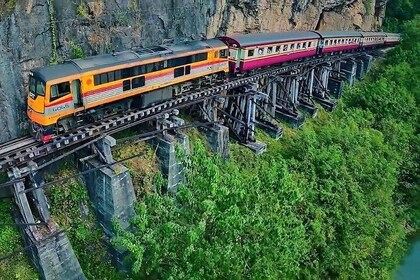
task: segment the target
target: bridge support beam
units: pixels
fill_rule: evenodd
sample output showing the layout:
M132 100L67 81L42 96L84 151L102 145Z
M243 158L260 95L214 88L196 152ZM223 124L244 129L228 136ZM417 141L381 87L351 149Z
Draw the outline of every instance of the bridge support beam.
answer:
M256 140L255 135L255 130L257 123L257 106L258 100L266 97L266 94L253 89L257 86L253 85L239 88L232 91L226 96L226 100L223 104L223 108L218 108L218 118L223 119L225 125L229 128L231 136L241 143L243 145L249 148L257 154L260 154L266 151L267 146L266 144Z
M21 231L25 245L28 249L29 254L42 279L50 280L55 279L64 279L79 280L86 279L83 273L69 241L65 233L60 230L51 219L44 192L42 186L44 182L40 176L32 171L37 165L31 165L23 170L14 167L9 174L10 179L18 179L22 177L22 173L29 173L26 183L32 188L38 188L30 192L25 193L26 185L22 182L15 183L13 189L15 200L19 208L20 215L14 219L19 223L24 223L33 224L21 228ZM33 225L40 219L43 223L38 225ZM32 210L37 210L36 214ZM29 206L32 202L33 207Z
M331 111L335 108L337 104L335 100L331 99L328 89L328 83L331 71L334 70L330 63L322 65L315 68L314 76L315 80L313 92L314 94L313 96L315 100L321 104L326 110Z

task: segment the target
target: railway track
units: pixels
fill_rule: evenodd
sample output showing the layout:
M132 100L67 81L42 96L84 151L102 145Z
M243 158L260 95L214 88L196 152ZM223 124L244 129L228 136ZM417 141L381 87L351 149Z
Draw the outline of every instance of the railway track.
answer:
M16 166L20 167L29 161L39 159L47 155L71 146L85 142L105 134L111 134L120 131L147 121L155 119L164 114L172 112L175 109L181 109L214 97L225 91L240 87L257 81L262 78L287 72L306 66L320 64L354 56L354 54L348 54L316 58L301 62L296 62L292 64L265 69L252 76L239 78L211 87L189 92L179 97L145 109L129 111L129 112L109 117L99 122L87 125L54 138L52 142L45 144L40 143L34 140L30 137L24 137L13 140L0 145L0 170L5 170L12 166Z

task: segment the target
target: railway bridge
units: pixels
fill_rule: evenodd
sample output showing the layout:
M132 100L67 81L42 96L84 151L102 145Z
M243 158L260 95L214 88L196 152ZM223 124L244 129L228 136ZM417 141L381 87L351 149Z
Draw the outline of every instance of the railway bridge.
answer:
M274 138L282 137L282 130L277 120L282 119L295 127L301 126L306 118L316 116L319 105L330 111L337 105L336 100L341 96L344 84L353 85L356 79L361 79L370 68L373 58L380 55L380 51L336 54L287 63L280 66L265 68L251 75L239 77L206 88L194 89L174 99L143 109L128 111L82 127L53 139L50 143L42 144L28 136L0 144L0 170L8 174L9 182L0 185L1 190L9 190L18 209L15 219L16 223L25 225L21 230L25 244L25 250L30 256L43 279L86 279L82 271L65 232L61 231L51 218L48 202L43 190L52 184L44 182L43 175L46 170L62 159L75 154L81 174L85 181L99 221L109 238L113 235L111 220L116 218L124 227L128 227L128 222L134 213L134 204L136 200L130 176L126 168L112 158L111 147L115 145L115 139L111 137L115 133L135 127L140 131L136 138L150 141L156 148L162 170L168 180L168 190L175 192L177 184L183 180L182 167L176 160L175 151L176 142L188 149L188 138L180 129L194 125L198 127L207 138L211 149L226 159L229 153L228 142L229 136L258 154L266 151L266 144L258 141L254 135L257 127L266 131ZM179 116L179 111L187 109L193 112L198 123L188 124ZM122 266L123 252L110 248L116 262Z

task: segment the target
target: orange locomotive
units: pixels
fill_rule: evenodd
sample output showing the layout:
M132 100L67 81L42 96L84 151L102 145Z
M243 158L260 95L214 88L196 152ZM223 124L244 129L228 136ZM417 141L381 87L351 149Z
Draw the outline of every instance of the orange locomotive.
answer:
M167 46L159 46L141 49L134 51L126 51L73 60L62 64L44 67L31 72L29 81L28 114L31 124L31 133L38 141L49 142L55 134L76 127L82 123L97 120L112 113L127 110L134 106L142 108L171 98L198 85L209 84L226 76L229 71L228 60L228 47L218 39L210 39L203 41L195 41Z

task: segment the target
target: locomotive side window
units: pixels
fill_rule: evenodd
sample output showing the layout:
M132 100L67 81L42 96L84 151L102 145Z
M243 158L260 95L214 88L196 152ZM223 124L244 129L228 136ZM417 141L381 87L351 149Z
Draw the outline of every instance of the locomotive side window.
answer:
M63 82L65 83L55 84L57 85L52 85L50 89L50 101L53 101L70 93L70 83L68 82Z
M176 68L174 71L174 78L176 78L184 75L184 67L178 67L180 68Z
M34 94L41 96L45 96L45 83L36 78L32 76L31 76L29 80L29 91Z
M226 48L225 50L221 50L220 53L220 58L227 58L228 56L228 51ZM207 60L207 56L206 59L204 60Z
M122 69L121 72L121 77L124 79L130 77L129 69Z
M105 74L101 74L100 77L100 82L101 84L106 83L108 82L107 75L107 73L103 73Z
M114 72L115 74L114 73L115 79L116 81L121 79L121 70L118 70Z
M140 77L132 79L132 86L133 90L135 88L141 87L145 85L145 77L143 76L141 77Z
M115 75L114 71L110 71L112 72L108 72L108 82L113 82L115 79Z
M131 84L130 80L126 80L124 81L123 82L123 91L127 91L131 89Z

